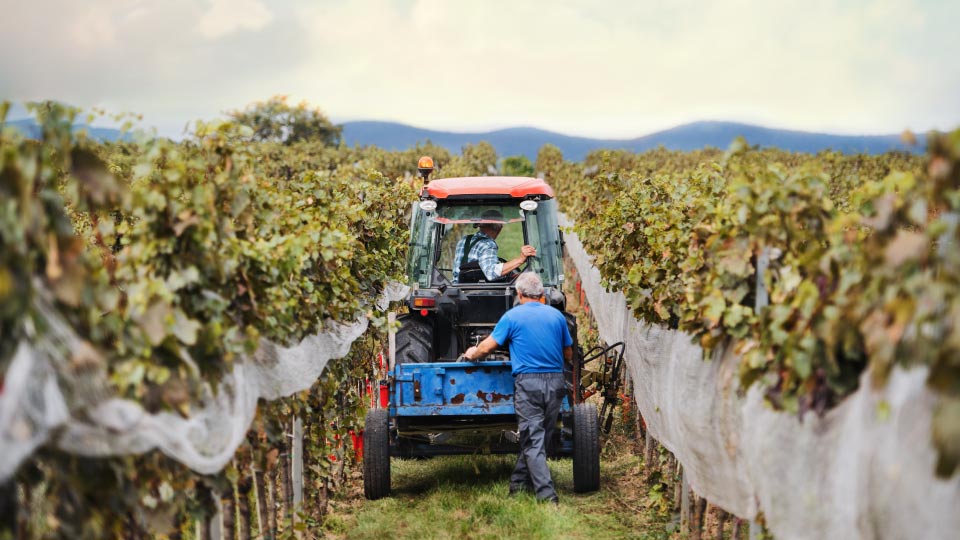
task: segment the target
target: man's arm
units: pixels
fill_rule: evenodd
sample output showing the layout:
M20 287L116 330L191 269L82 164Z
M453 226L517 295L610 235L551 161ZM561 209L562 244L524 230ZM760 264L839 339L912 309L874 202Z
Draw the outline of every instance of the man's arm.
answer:
M563 356L567 363L572 363L573 359L573 350L572 346L568 346L563 348Z
M463 356L468 360L473 361L478 360L494 351L499 345L492 337L488 336L477 346L474 346L467 349Z
M524 245L521 249L521 254L516 258L504 263L501 272L501 276L505 276L525 263L528 257L536 256L536 248L529 245Z

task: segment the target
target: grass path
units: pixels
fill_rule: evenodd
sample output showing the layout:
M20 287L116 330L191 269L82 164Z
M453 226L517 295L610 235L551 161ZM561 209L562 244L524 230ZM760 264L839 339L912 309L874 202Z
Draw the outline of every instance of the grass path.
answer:
M590 494L573 493L572 467L570 459L550 461L550 467L561 501L559 507L537 503L532 495L507 496L507 487L515 456L453 456L422 460L392 460L392 496L378 501L366 501L362 496L362 483L355 477L346 497L332 501L331 511L318 535L326 538L349 539L588 539L592 540L621 539L666 539L669 515L658 511L647 499L647 488L642 484L641 458L622 448L631 444L621 440L617 445L608 444L602 460L601 491Z

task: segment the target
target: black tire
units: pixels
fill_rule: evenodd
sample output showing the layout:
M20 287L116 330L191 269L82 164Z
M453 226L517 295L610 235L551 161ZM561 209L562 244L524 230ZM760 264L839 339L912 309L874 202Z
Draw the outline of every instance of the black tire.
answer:
M396 360L398 364L431 362L433 358L433 327L429 320L417 314L408 314L400 317L400 327L396 335Z
M598 414L595 405L590 403L582 403L574 406L573 413L573 467L574 491L578 493L585 493L599 490L600 484L600 454Z
M388 415L386 409L375 409L368 411L365 420L365 427L363 437L363 468L364 494L367 499L374 500L382 498L390 494L390 463Z

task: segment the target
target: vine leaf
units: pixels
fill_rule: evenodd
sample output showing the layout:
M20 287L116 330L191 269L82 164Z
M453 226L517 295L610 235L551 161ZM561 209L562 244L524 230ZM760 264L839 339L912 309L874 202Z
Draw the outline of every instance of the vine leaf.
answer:
M925 255L929 249L929 242L927 236L923 233L904 230L900 229L893 241L888 244L884 252L886 262L895 268L900 266L906 262L919 259Z
M137 320L137 321L144 332L151 345L159 345L163 341L167 334L167 319L172 316L172 310L169 304L163 301L154 301L146 310Z

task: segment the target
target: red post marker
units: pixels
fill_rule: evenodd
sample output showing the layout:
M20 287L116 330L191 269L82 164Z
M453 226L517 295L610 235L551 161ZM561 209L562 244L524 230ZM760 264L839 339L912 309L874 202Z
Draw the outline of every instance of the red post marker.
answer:
M363 440L362 431L358 434L351 430L350 433L355 459L358 462L362 461L363 455Z
M388 407L389 399L389 387L385 384L381 384L379 393L380 397L380 405L382 409Z

